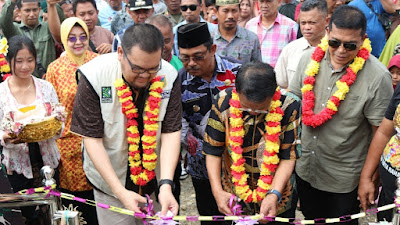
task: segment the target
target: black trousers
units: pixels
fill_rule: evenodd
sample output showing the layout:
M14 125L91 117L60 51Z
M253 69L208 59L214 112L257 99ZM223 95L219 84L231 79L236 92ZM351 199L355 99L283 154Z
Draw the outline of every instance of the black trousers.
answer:
M211 187L210 183L208 179L196 179L192 177L192 181L194 188L196 196L196 203L198 211L201 216L206 216L223 215L223 214L219 212L217 204L212 193ZM201 221L201 225L224 225L231 224L231 222L229 221Z
M296 175L296 180L298 189L298 193L300 201L301 210L306 219L309 220L320 218L336 218L349 215L355 214L360 212L359 203L357 199L357 192L358 188L349 193L333 193L319 190L314 188L307 182L302 179ZM352 221L337 223L332 223L339 225L358 225L358 220L350 220ZM350 218L344 218L344 220L348 220Z

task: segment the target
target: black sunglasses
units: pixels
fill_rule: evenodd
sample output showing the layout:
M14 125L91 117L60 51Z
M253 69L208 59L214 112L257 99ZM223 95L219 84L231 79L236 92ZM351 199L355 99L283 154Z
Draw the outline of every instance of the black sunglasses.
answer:
M180 7L182 11L187 11L189 8L191 11L195 11L197 9L198 5L184 5L180 6Z
M348 42L343 42L343 46L346 50L351 51L355 50L357 48L357 44L356 43ZM333 48L339 48L342 43L341 41L333 39L330 39L328 42L329 46Z

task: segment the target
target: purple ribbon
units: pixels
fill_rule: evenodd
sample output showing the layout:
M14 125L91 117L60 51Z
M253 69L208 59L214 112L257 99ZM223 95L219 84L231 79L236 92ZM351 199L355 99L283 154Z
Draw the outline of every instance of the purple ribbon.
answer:
M145 217L146 219L146 214L142 213L144 212L139 213L135 212L134 215L135 217L144 219Z
M264 219L270 221L268 222L272 222L275 221L275 217L265 216Z
M51 190L52 188L52 186L48 186L44 187L44 190Z
M146 218L148 217L152 217L154 214L154 205L153 205L150 197L147 193L146 196L145 195L147 202L148 203L146 203L144 208L141 208L141 210L144 214L145 216L146 217L142 218L144 225L148 224L147 223Z
M247 217L243 217L238 220L235 221L236 225L251 225L258 224L258 221L254 219L251 219L251 216L245 216Z
M233 216L238 216L243 212L242 207L239 203L238 205L239 198L234 195L232 195L229 201L229 207L232 213L233 213ZM231 216L232 216L232 215L228 215Z
M200 217L196 216L187 216L186 219L188 221L198 221L198 218Z
M101 203L97 203L97 206L101 208L108 209L110 208L110 206L106 204Z
M31 188L27 190L26 193L28 195L30 195L35 193L35 189L33 188Z
M75 196L73 199L74 200L82 203L86 203L86 199L80 198Z
M150 221L151 224L156 225L174 225L179 224L179 223L173 220L173 216L174 216L172 212L170 211L169 210L166 216L161 216L161 212L159 212L156 214L160 219Z
M54 196L61 197L61 193L53 190L51 189L48 193L45 198L49 198L50 196Z
M397 202L400 202L398 199L397 201L397 197L395 194L394 201L395 205L398 211L399 214L400 212L400 204Z

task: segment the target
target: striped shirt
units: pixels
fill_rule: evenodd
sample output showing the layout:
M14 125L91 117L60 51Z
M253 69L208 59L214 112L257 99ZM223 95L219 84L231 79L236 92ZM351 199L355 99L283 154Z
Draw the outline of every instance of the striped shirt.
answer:
M262 26L261 15L250 20L246 25L246 29L247 29L257 34L261 47L262 61L269 64L274 67L281 52L286 45L297 38L298 24L292 20L285 16L278 13L278 14L273 24L268 29Z

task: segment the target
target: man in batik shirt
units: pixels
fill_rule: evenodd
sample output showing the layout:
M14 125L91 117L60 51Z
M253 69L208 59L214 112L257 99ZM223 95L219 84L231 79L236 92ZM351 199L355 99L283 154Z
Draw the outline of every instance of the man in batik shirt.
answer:
M187 129L183 129L182 136L183 145L188 145L188 172L192 177L193 186L195 187L197 207L200 215L213 215L220 214L211 191L211 189L207 174L204 155L201 153L203 144L203 136L212 102L213 98L223 89L234 86L235 75L241 64L216 55L216 47L208 30L207 23L193 23L181 26L178 30L178 46L181 53L180 58L185 68L179 71L179 76L181 80L182 103L183 109L183 127L187 127Z
M259 62L246 64L239 71L236 78L235 90L231 88L220 92L213 104L204 136L203 150L206 155L207 168L213 194L221 212L228 215L233 213L228 205L232 194L236 195L242 199L244 214L251 215L260 212L260 219L264 216L276 216L294 219L297 199L294 187L295 178L293 173L296 159L300 156L296 146L298 135L300 107L300 102L289 95L281 94L276 90L277 86L273 69L270 65ZM243 124L241 129L243 132L242 143L240 147L243 151L240 155L244 169L244 181L247 181L249 188L248 193L260 190L260 174L273 167L268 186L263 195L255 200L259 203L253 203L254 195L244 195L239 194L237 185L233 183L232 174L239 172L230 167L233 161L240 162L239 158L231 157L236 150L232 148L230 138L235 139L234 135L240 132L234 123L228 118L235 118L236 114L231 111L233 106L240 113ZM272 159L272 155L265 156L272 141L276 150L274 154L275 160L274 165L266 167L261 164L268 164L267 159ZM277 130L270 124L280 122L280 130ZM274 118L279 111L279 121L272 122L270 118ZM275 129L275 140L271 137L270 132ZM273 106L281 102L280 109ZM267 224L283 224L279 222L271 222ZM239 105L234 106L232 101L236 101ZM221 169L223 174L221 179Z

